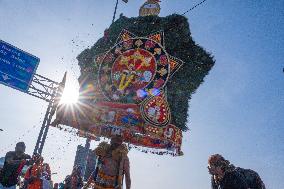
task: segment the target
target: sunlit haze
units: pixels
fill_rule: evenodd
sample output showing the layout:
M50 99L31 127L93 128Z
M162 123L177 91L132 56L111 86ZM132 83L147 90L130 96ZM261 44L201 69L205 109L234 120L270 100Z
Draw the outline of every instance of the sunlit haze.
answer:
M72 104L77 102L79 97L79 84L76 78L72 77L71 77L67 75L67 78L65 86L61 99L60 103L65 104Z

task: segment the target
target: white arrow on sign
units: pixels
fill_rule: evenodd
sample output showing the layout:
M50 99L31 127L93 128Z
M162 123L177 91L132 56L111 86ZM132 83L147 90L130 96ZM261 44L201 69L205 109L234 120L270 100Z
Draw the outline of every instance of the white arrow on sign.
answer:
M2 76L4 80L5 81L9 79L10 79L8 75L4 74L6 75L2 75Z

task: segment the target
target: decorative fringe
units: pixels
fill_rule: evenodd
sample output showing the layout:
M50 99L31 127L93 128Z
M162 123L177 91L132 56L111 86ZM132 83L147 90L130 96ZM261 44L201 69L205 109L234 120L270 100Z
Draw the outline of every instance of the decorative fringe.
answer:
M145 147L137 146L130 144L128 144L128 147L130 151L133 148L141 152L149 154L164 155L169 155L174 157L183 156L183 152L181 151L172 151L160 149L153 149Z

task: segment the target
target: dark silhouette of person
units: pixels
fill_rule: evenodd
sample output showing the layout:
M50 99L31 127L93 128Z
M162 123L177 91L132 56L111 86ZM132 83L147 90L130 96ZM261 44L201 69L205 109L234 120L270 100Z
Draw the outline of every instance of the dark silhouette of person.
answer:
M211 179L212 189L265 189L265 186L260 177L255 171L249 169L245 169L237 167L233 165L221 155L220 154L210 155L208 162L208 168L209 172L212 176Z
M0 189L15 189L18 182L19 175L20 175L24 166L32 163L31 158L32 157L26 154L25 155L25 151L26 147L24 142L18 142L15 147L15 151L11 151L5 154L5 160L3 168L1 171L0 176Z

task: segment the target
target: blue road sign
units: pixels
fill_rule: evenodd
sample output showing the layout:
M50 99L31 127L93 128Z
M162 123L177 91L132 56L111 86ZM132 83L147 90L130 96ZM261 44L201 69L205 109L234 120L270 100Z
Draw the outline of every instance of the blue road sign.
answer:
M24 92L28 92L29 87L32 81L34 75L38 66L40 59L11 45L1 40L0 41L0 83Z

